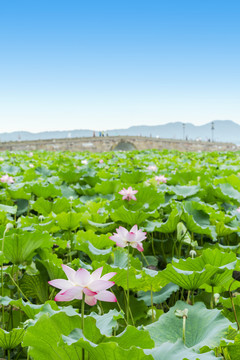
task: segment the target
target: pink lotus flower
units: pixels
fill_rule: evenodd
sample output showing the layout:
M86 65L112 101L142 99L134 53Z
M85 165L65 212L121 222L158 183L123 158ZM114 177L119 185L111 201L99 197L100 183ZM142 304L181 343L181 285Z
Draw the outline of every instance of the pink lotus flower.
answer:
M1 182L4 183L10 184L14 183L13 177L12 177L7 174L5 175L3 175L0 179Z
M1 162L5 160L4 159L3 157L0 157L0 160Z
M114 241L115 241L117 246L121 247L125 247L128 245L133 246L131 247L136 248L141 252L144 250L141 242L146 239L146 232L143 232L140 228L139 231L137 225L135 225L131 228L130 232L125 228L121 226L117 229L116 230L117 233L115 233L111 236L109 238Z
M100 164L104 163L104 161L105 160L101 159L99 161Z
M236 210L236 211L240 213L240 208L239 206Z
M167 178L163 175L159 175L161 176L155 176L155 180L156 180L158 184L161 183L166 183L167 182Z
M147 170L153 171L157 171L157 166L155 165L149 165L147 168Z
M76 299L81 300L84 292L85 296L85 301L88 305L93 306L97 303L97 300L109 302L118 302L114 294L105 290L111 287L116 283L107 280L113 277L117 273L113 272L106 274L100 279L103 267L97 269L91 275L85 268L81 268L76 271L66 265L62 265L63 270L67 276L68 280L62 279L57 279L47 282L52 286L62 290L55 296L55 301L70 301Z
M137 200L135 196L135 195L138 191L137 190L133 190L132 187L130 187L127 189L123 188L119 193L121 195L123 195L122 200L123 200L127 199L126 200L130 201L131 199L135 201Z

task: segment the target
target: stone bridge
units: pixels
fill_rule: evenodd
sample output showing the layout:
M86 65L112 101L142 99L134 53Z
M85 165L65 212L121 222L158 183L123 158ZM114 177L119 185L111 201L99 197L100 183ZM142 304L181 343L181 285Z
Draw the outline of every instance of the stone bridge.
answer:
M164 150L162 149L185 151L234 151L238 150L237 144L229 143L212 142L192 141L188 141L172 139L163 139L150 137L134 136L108 136L106 137L94 137L72 138L30 141L4 142L0 143L0 151L10 150L11 151L32 151L36 150L59 151L78 151L101 152L121 150L125 151L128 150L142 150L153 149Z

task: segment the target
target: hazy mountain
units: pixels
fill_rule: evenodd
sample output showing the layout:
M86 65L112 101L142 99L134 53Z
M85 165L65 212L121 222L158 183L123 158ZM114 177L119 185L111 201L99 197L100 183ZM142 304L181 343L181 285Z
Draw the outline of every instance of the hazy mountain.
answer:
M238 144L240 144L240 125L237 124L230 120L214 120L214 131L211 130L212 126L211 122L204 125L198 126L188 123L183 126L183 122L177 122L154 126L150 126L146 125L142 126L133 126L127 129L120 129L104 131L105 135L113 136L120 135L139 136L137 135L146 136L150 136L162 138L185 139L199 139L206 141L213 137L214 141L231 142ZM89 137L93 136L93 130L74 130L70 131L55 131L35 133L26 132L24 131L8 133L0 133L0 142L23 140L33 140L54 139L76 137ZM99 132L95 131L96 136L99 136Z

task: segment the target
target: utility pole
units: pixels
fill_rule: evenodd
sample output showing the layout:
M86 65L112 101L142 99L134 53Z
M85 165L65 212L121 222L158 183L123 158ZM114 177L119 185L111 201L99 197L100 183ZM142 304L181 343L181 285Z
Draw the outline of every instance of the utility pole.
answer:
M214 128L214 123L213 120L211 124L212 138L212 143L214 140L214 132L215 126Z
M183 140L185 140L185 123L182 123L183 133Z

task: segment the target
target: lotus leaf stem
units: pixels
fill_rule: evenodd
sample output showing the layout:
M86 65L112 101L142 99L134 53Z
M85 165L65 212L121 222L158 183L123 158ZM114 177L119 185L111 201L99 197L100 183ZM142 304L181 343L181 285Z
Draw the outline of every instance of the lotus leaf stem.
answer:
M232 284L237 280L233 280L230 285L229 288L229 293L231 301L234 314L235 319L237 324L238 330L240 330L239 322L238 321L235 307L232 296L232 294L231 289L230 291Z
M83 293L81 304L81 318L82 332L84 336L84 312L85 298L85 294ZM86 349L82 348L82 360L85 360L85 350Z
M187 316L183 316L183 340L185 346L186 340L186 322Z
M130 307L129 300L129 261L130 263L129 258L129 243L128 246L128 254L127 269L127 305L126 314L127 320L127 324L129 324L129 305Z

